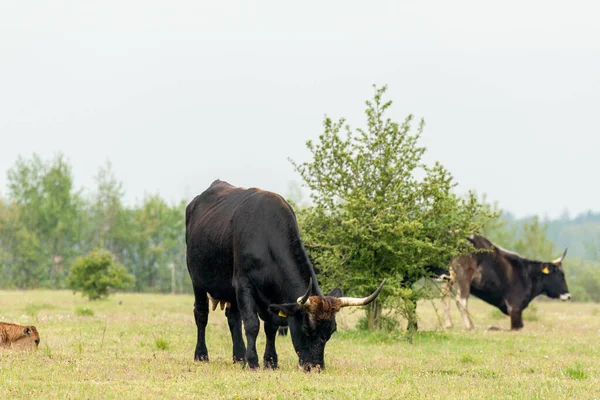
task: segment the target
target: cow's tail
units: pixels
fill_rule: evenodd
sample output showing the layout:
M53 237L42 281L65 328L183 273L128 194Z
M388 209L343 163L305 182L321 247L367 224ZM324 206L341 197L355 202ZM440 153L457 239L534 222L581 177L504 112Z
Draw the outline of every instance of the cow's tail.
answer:
M434 266L425 266L426 270L432 274L434 278L433 279L437 282L446 282L451 280L449 268L445 268Z

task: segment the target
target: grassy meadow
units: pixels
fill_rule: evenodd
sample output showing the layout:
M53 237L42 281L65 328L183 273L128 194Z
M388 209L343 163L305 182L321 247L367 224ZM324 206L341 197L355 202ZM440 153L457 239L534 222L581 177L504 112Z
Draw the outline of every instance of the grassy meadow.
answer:
M537 302L526 315L524 330L517 333L505 331L485 331L490 325L509 328L509 320L491 307L475 299L470 302L470 309L476 328L472 333L465 330L457 310L453 304L454 330L442 330L435 308L441 312L441 302L425 302L419 305L419 331L412 345L403 340L401 333L367 333L353 330L363 311L350 312L345 309L338 317L338 330L326 347L326 372L307 374L299 370L290 337L278 337L279 370L252 372L232 363L230 338L223 310L211 313L207 335L210 363L193 362L196 333L192 310L194 297L186 295L116 294L107 300L90 302L67 291L0 291L0 321L36 325L41 335L40 349L33 352L0 351L0 399L36 398L135 399L141 398L264 399L308 398L313 399L405 398L476 399L600 399L600 304ZM262 361L265 340L261 329L258 350Z

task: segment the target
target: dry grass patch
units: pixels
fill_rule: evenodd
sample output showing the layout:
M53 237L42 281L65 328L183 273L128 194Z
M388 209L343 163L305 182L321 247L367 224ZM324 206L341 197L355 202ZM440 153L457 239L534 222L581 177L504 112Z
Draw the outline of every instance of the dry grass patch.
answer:
M193 315L193 297L143 294L119 294L109 299L91 303L66 291L40 291L12 292L0 291L0 320L28 324L34 321L41 335L40 351L24 353L0 352L0 398L51 398L122 399L155 398L281 399L296 398L318 399L467 398L481 399L500 398L528 399L579 398L597 398L600 391L600 347L598 343L600 328L595 305L551 302L536 302L536 320L527 321L522 332L485 332L490 325L509 328L509 319L495 319L489 306L475 300L469 302L476 330L464 331L457 309L452 309L456 328L446 331L440 328L439 319L430 303L421 303L418 309L420 330L411 346L404 341L402 332L370 333L352 329L364 314L343 310L339 317L339 329L326 347L327 370L320 374L305 374L297 369L297 359L289 337L278 338L280 370L247 371L231 362L231 343L224 311L211 312L207 335L210 363L195 363L193 359L196 331ZM80 317L75 309L92 306L95 314ZM258 347L262 359L265 341L261 331Z

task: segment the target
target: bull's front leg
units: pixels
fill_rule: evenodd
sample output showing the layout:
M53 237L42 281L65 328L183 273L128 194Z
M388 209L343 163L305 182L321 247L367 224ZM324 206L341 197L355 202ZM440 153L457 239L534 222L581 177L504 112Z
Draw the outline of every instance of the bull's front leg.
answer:
M524 312L520 309L511 309L510 311L511 325L511 330L518 330L522 328L523 328L522 312Z
M265 319L264 325L266 338L266 346L264 356L264 367L274 369L278 368L278 357L276 351L275 343L276 337L279 328L280 327L268 319Z

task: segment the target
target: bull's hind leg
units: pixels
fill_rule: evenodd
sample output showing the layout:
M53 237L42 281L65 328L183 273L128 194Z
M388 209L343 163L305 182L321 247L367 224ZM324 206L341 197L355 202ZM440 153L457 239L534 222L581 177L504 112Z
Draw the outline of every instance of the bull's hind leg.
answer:
M232 337L233 347L233 362L244 362L246 352L246 348L244 342L242 332L242 321L240 312L237 303L232 303L230 308L226 308L226 314L230 331Z
M205 338L206 327L208 320L208 300L206 291L194 286L194 294L195 298L194 309L194 315L197 328L197 343L194 358L195 361L209 361Z
M468 298L470 294L470 280L466 283L459 280L458 283L458 291L456 296L456 300L457 306L460 312L464 322L467 329L471 330L475 328L474 327L469 315L467 306L468 302Z
M269 368L276 369L278 366L278 357L276 351L275 342L279 326L268 320L265 320L264 324L266 339L266 346L264 356L264 367Z
M245 360L248 365L251 369L255 369L259 368L258 355L256 349L256 340L260 329L260 325L255 301L252 295L250 283L241 281L233 283L236 288L236 295L246 335L247 347L246 349Z
M443 282L441 290L442 294L442 298L444 309L444 323L443 328L452 328L453 324L451 318L451 306L452 282Z

